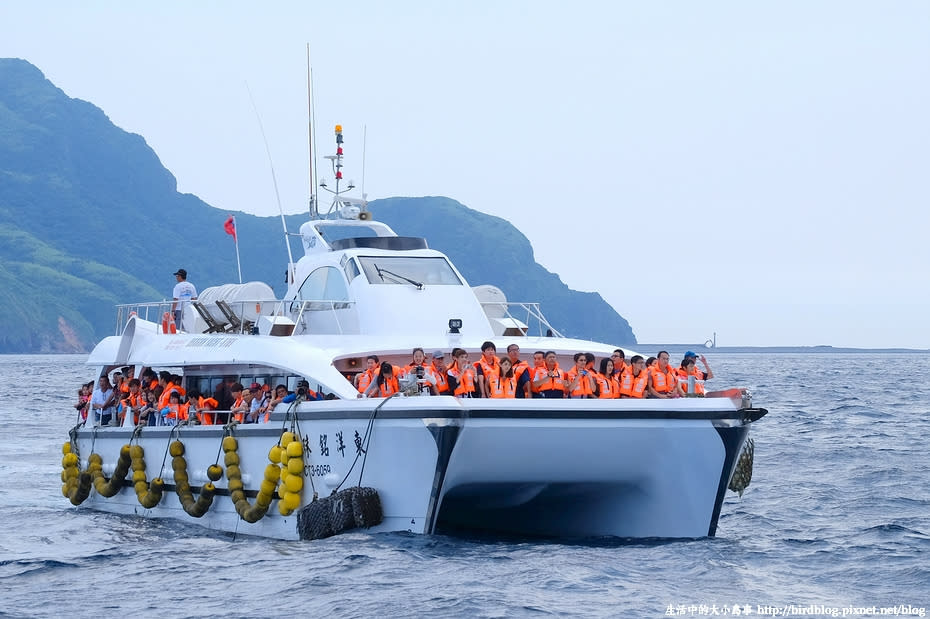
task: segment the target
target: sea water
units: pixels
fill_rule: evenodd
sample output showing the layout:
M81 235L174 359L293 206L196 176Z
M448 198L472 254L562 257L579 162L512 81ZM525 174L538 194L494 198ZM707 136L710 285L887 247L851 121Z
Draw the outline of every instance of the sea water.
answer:
M17 617L196 616L471 617L546 616L632 617L767 616L924 616L930 597L930 354L763 354L711 353L708 358L717 376L708 387L747 386L769 414L752 427L756 448L752 482L742 498L728 492L715 538L675 541L486 539L356 532L313 542L284 542L209 531L191 524L101 513L74 507L60 494L60 448L75 420L73 405L79 384L95 378L81 356L0 356L0 615Z

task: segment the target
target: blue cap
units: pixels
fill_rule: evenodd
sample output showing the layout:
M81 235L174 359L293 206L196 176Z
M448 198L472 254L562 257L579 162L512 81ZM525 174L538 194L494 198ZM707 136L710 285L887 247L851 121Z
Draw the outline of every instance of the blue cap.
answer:
M685 358L690 357L698 358L698 355L692 351L691 352L690 350L686 352L684 356Z

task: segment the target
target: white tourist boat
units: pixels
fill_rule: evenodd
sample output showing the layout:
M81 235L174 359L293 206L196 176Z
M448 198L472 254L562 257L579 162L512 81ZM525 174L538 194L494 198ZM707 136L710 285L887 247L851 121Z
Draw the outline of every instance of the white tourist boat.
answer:
M408 364L413 347L448 352L460 346L476 361L483 341L494 341L499 352L516 342L525 357L536 350L555 351L563 368L577 351L608 357L616 346L561 337L534 304L510 304L499 298L483 303L448 258L421 239L399 236L385 224L372 220L364 201L346 198L337 184L330 213L314 213L299 229L305 255L289 266L293 282L282 300L261 284L222 287L201 293L201 315L186 318L191 332L166 333L161 322L164 304L119 305L118 334L101 340L87 360L102 373L124 366L170 371L183 376L183 386L209 395L227 375L242 383L285 384L294 392L302 379L329 399L281 403L265 423L134 427L131 414L119 428L77 424L64 448L63 492L74 503L102 511L195 522L211 529L284 539L318 538L360 525L372 531L409 531L426 534L471 531L552 537L692 538L714 535L727 488L752 424L765 414L741 388L697 398L659 399L477 399L399 394L389 398L361 398L348 378L364 369L366 356L373 354L400 367Z

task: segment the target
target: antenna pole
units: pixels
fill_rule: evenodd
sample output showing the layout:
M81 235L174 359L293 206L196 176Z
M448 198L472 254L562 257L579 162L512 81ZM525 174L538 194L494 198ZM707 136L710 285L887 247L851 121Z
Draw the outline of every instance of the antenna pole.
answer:
M254 101L250 89L246 81L246 86L253 109L255 111L265 147L271 172L274 190L284 232L284 238L289 260L288 267L289 281L293 281L295 276L294 269L294 263L288 235L285 217L281 201L269 147L261 119Z
M312 78L310 58L310 50L309 43L307 43L307 79L308 101L308 141L309 163L309 214L311 219L317 217L319 212L317 200L317 174L315 156L314 114L312 92Z
M365 192L365 170L366 162L367 140L367 124L363 126L363 149L362 166L362 170L361 191L363 200L365 200L367 196Z

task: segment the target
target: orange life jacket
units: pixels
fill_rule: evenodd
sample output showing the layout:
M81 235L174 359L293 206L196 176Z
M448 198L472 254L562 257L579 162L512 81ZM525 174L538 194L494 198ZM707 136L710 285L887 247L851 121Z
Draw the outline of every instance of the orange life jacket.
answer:
M145 403L145 398L141 392L134 395L127 393L125 398L122 399L123 407L123 411L120 415L120 421L125 417L125 412L133 407L144 407ZM134 414L134 424L138 424L139 420L138 410Z
M620 387L619 382L614 376L605 376L599 373L594 374L599 386L599 399L611 399L619 397L619 391Z
M378 388L380 397L387 397L399 391L399 386L396 374L390 378L378 384Z
M433 375L436 379L436 385L437 393L441 395L449 393L448 374L445 372L441 372L433 363L430 367Z
M589 378L591 377L590 369L587 376L581 376L576 387L569 395L578 398L585 398L593 395L593 391L591 387ZM569 384L575 379L578 374L577 366L570 369L566 374L566 390Z
M679 367L677 371L678 375L678 380L683 392L687 394L688 392L688 383L689 373ZM695 376L695 394L700 395L705 395L705 389L703 379L692 373L691 375ZM698 371L702 375L703 377L703 372Z
M245 412L238 412L233 415L234 419L242 423L244 422ZM240 396L233 405L232 410L244 404L243 398Z
M486 376L489 386L489 393L491 398L515 398L516 386L516 377L501 377L499 373L496 373Z
M475 372L473 368L469 366L463 370L459 370L456 363L448 370L448 374L454 377L458 380L458 384L452 394L457 397L462 397L474 393L476 389L475 384Z
M659 393L668 393L674 391L674 381L678 378L670 371L671 369L668 365L663 373L657 364L656 366L650 368L649 371L653 380L653 389Z
M645 369L640 372L638 376L633 376L632 371L623 372L620 382L619 395L635 398L643 398L647 387L649 373Z
M550 391L565 391L567 384L565 377L559 368L557 363L553 371L557 375L554 377L548 377L549 369L545 366L535 369L533 379L534 382L544 379L548 381L538 388L537 392Z
M373 375L371 370L366 370L359 375L358 384L358 390L360 393L364 393L370 385L372 380Z
M169 411L166 415L166 419L174 419L178 421L183 421L188 419L189 404L185 403L184 404L174 405L169 405Z

